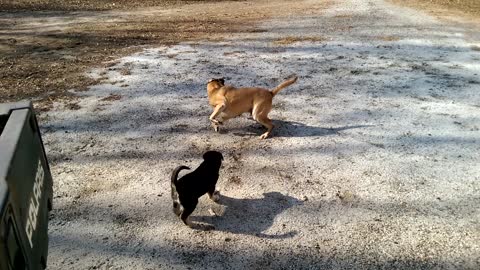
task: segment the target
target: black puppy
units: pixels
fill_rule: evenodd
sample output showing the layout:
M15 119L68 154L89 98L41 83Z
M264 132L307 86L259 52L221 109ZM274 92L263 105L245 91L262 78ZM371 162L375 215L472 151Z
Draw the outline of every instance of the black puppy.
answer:
M191 227L195 226L188 219L189 215L195 210L199 198L207 192L209 196L215 202L219 200L219 191L214 190L219 176L219 171L223 158L222 153L215 151L209 151L203 154L203 158L204 160L197 169L190 173L189 173L178 179L178 175L181 170L190 168L186 166L179 166L172 172L171 179L171 192L173 203L173 211L187 226Z

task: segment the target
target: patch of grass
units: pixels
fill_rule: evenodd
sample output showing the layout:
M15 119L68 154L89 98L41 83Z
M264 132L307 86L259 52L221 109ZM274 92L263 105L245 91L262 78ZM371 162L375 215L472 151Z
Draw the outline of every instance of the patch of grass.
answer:
M396 41L400 40L400 38L396 36L380 36L379 39L383 41L389 41L387 42Z
M227 180L231 183L235 183L234 184L240 185L242 182L240 178L241 177L236 176L232 176Z
M274 102L272 106L275 110L284 111L286 110L287 105L283 102Z
M316 111L311 109L307 109L306 112L307 114L312 115L316 115L319 113Z
M118 24L114 22L107 22L99 23L95 22L80 24L74 28L70 27L55 33L41 32L18 34L14 33L16 29L6 30L12 26L3 26L0 18L0 31L7 31L0 39L0 84L0 102L5 102L23 99L38 98L43 101L47 98L52 98L52 92L59 96L67 95L69 89L84 90L99 81L85 75L86 70L103 62L112 60L120 56L127 55L139 50L141 45L156 45L175 44L181 41L200 39L212 33L218 34L236 32L242 24L233 24L229 21L211 20L207 18L172 20L154 16L146 18L131 17L128 24ZM205 28L199 29L197 25L199 21L204 21ZM29 14L24 14L18 20L28 19ZM127 69L120 71L122 75L129 75ZM67 14L65 18L76 19ZM12 39L16 41L7 42ZM12 32L11 36L7 32Z
M326 39L322 37L300 37L288 36L290 37L286 37L279 39L275 40L273 43L277 45L288 45L300 42L321 42L326 41Z
M99 100L104 101L114 101L119 100L123 97L120 95L112 94L108 96L101 99Z
M78 110L82 107L76 102L71 102L73 103L69 103L66 107L70 110Z
M240 54L244 54L245 52L246 51L241 51L237 50L237 51L226 52L225 51L224 56L236 55Z
M284 1L276 2L261 1L246 5L234 1L212 0L183 1L179 0L144 0L140 1L118 0L12 0L0 2L0 9L3 14L0 19L0 102L7 102L25 99L37 99L35 106L45 111L51 108L52 101L72 95L70 89L81 91L107 78L94 79L86 75L86 71L94 67L101 68L106 61L113 65L115 59L138 51L147 46L172 45L181 42L222 41L227 34L250 32L263 32L255 27L256 22L276 15L299 13L328 7L328 1L313 6ZM213 10L210 5L185 5L202 2L215 2L219 4ZM129 75L129 70L120 70L121 75ZM302 40L318 41L318 39L307 38ZM145 9L145 7L161 6L158 8Z
M27 10L34 11L43 10L80 11L100 11L107 10L130 9L145 7L160 6L172 5L182 3L207 2L213 2L216 0L143 0L139 1L123 0L44 0L11 0L9 1L0 1L0 10L4 11L15 10Z
M461 12L472 16L476 18L480 18L480 0L389 0L392 2L403 5L408 5L408 6L431 10L433 8L442 9L446 12L453 12L451 11Z
M339 15L335 15L334 18L351 18L354 16L350 14L341 14Z
M122 76L132 75L131 74L131 69L128 67L125 66L121 68L119 72Z

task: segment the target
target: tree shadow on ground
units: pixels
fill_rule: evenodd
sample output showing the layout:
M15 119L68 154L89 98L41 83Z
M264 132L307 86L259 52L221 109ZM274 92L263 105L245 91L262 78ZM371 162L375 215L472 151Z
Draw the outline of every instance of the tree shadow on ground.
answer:
M261 238L276 239L281 239L290 238L296 235L296 231L283 232L276 234L267 234L263 232L268 230L273 224L276 217L283 212L290 208L304 204L303 202L293 197L276 192L263 193L264 198L245 199L241 199L224 196L222 194L219 204L227 208L221 213L217 213L217 207L212 207L218 216L208 216L192 217L192 220L204 222L215 225L215 230L228 232L238 234L253 235ZM282 228L286 229L284 224Z
M102 254L106 256L113 256L119 254L124 258L134 258L142 261L146 264L157 265L157 268L147 268L151 269L162 269L167 266L175 265L190 269L326 269L445 269L454 268L460 266L448 261L432 257L424 259L411 258L402 256L384 260L380 260L365 252L355 253L338 253L333 255L326 251L300 244L286 252L278 249L267 249L263 250L254 245L249 249L240 251L228 248L215 247L208 249L198 245L182 241L176 242L144 241L140 247L117 239L112 243L94 240L81 234L61 234L54 232L49 235L52 242L59 243L55 248L68 247L68 243L75 243L76 247L72 252L80 251L87 254ZM125 268L122 260L110 260L99 262L94 259L85 261L81 264L73 256L69 256L63 262L54 264L50 263L50 268L61 269L65 268L74 269L79 267L93 269L98 269L98 265Z

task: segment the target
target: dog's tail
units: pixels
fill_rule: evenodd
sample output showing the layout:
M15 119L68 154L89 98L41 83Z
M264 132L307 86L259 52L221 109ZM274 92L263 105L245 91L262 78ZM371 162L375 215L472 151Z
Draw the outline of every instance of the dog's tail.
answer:
M189 167L185 166L181 165L183 166L178 166L177 169L176 167L172 173L171 177L171 181L172 185L177 182L179 172L184 169L190 169Z
M294 77L287 80L283 82L275 88L271 90L272 95L274 96L281 90L286 87L287 87L292 84L296 82L298 78L299 77L295 76Z
M185 166L179 166L173 170L171 177L171 195L173 202L173 212L178 216L180 216L184 209L183 208L180 201L179 195L177 191L177 185L178 175L181 170L186 169L190 169L189 167Z

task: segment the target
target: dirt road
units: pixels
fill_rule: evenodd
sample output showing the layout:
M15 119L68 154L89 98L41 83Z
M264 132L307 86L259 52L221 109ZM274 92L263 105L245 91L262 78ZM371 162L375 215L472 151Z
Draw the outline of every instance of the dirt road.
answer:
M107 63L106 68L91 70L92 78L104 78L103 82L80 94L75 104L55 102L52 110L41 115L44 138L55 182L55 200L50 225L49 269L408 269L480 269L480 76L480 33L469 22L440 20L425 13L379 0L336 0L332 1L298 1L298 12L271 18L257 24L255 30L240 34L223 34L215 39L153 48ZM276 126L271 139L258 140L263 128L245 116L227 122L219 135L208 124L209 108L204 84L210 77L225 76L228 83L240 86L256 85L272 88L290 74L298 74L299 81L276 96L271 116ZM176 165L198 166L202 152L210 149L220 150L226 156L218 185L223 196L218 206L203 197L192 219L215 225L214 231L195 231L184 226L172 213L168 176ZM212 205L219 216L210 216L208 209ZM231 2L236 8L249 2Z

